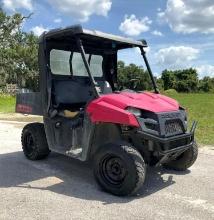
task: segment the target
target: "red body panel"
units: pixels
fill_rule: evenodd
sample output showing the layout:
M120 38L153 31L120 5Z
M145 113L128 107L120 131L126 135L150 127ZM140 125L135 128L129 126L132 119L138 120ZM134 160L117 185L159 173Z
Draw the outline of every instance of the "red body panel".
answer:
M32 113L33 109L31 106L22 104L17 104L16 108L16 112L19 113L29 114Z
M133 107L144 110L157 113L160 112L170 112L179 110L179 105L177 101L165 96L158 94L146 92L140 93L135 93L123 92L118 94L112 94L104 95L97 99L92 101L87 108L87 112L90 116L93 122L105 122L122 124L127 125L134 126L138 127L139 125L134 115L125 110L128 107Z

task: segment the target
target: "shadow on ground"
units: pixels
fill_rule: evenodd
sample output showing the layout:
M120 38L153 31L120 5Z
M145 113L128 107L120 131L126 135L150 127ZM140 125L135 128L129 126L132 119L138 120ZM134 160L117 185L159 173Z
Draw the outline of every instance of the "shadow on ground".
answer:
M0 154L0 188L15 187L25 188L31 190L40 190L49 191L67 196L88 200L95 200L103 202L104 204L121 203L126 203L155 193L175 183L173 179L173 175L183 175L189 172L178 173L166 170L160 167L158 168L154 168L148 167L147 172L147 176L144 187L140 191L138 196L132 197L124 197L122 198L111 195L102 191L96 183L93 177L91 165L88 163L83 163L61 155L53 153L52 152L48 159L41 161L29 161L24 157L22 152L15 152L7 154ZM40 186L38 182L48 177L52 177L61 181L53 182L47 186ZM168 173L168 177L166 180L166 175L163 179L163 173ZM33 183L37 183L35 187Z

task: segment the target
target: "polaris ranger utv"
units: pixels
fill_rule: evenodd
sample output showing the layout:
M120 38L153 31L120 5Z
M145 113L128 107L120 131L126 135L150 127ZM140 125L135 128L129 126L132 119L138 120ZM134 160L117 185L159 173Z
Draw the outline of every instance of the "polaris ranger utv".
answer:
M37 160L47 157L51 150L82 161L93 161L95 178L104 190L113 194L121 196L135 194L144 183L147 165L162 165L169 168L181 171L186 170L196 161L198 149L194 139L196 121L192 125L191 130L187 132L187 116L185 110L174 100L160 94L153 76L145 53L146 41L137 41L96 31L85 30L80 26L73 26L63 29L56 29L43 34L40 38L39 45L40 92L17 94L16 112L43 116L44 123L32 123L25 126L22 133L22 145L25 156L31 160ZM118 51L128 48L139 48L151 79L151 83L154 88L153 92L127 90L117 91L117 69Z

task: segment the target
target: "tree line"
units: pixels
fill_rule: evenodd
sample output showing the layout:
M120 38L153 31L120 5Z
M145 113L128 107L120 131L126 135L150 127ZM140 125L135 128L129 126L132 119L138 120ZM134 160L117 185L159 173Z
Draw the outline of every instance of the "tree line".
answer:
M22 30L23 22L30 18L31 15L25 17L18 13L11 15L7 15L0 7L0 89L4 88L6 84L16 84L21 88L28 88L34 91L38 89L39 82L38 81L38 37L31 32L27 33ZM170 71L172 70L165 70L162 72L161 77L156 79L159 89L162 90L174 89L179 92L214 92L214 78L206 77L199 79L197 71L191 67L190 69ZM126 65L123 61L118 61L118 84L121 89L148 90L152 90L152 84L148 72L140 66L134 64Z
M190 68L189 69L179 70L164 70L162 73L160 78L155 78L159 89L163 91L164 90L174 89L178 92L184 92L188 93L193 92L214 92L214 78L209 77L207 76L202 79L199 79L198 74L196 69ZM118 76L119 84L126 89L127 88L139 90L151 90L152 88L151 80L149 76L148 72L141 67L134 64L127 65L126 66L124 62L120 61L118 63Z
M195 92L214 92L214 78L207 76L202 79L199 79L198 74L196 69L190 68L188 69L171 71L169 70L164 70L161 75L161 78L159 79L162 89L166 90L170 89L174 89L179 92L188 92L186 93Z
M28 33L22 31L22 25L25 20L29 19L31 15L25 17L18 13L11 15L7 15L0 7L0 87L3 88L7 84L17 84L21 87L29 87L34 90L38 87L38 66L37 57L38 45L37 43L38 39L32 32Z

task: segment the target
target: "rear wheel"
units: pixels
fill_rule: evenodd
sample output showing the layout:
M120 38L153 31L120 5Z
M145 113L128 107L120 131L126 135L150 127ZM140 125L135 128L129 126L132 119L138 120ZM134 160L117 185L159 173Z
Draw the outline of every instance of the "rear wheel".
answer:
M184 171L186 170L193 165L197 158L198 154L198 147L196 143L194 142L191 148L190 148L175 159L165 164L164 165L165 168L170 169L176 170L179 171Z
M104 146L95 154L94 167L94 174L96 179L98 183L104 190L113 194L121 196L132 195L136 193L140 189L144 182L146 173L146 166L142 157L138 151L128 144L124 143L113 143Z
M33 160L39 160L44 158L47 157L50 152L47 142L45 133L44 126L42 123L32 123L27 125L23 128L21 140L22 142L22 148L25 155L28 159Z

